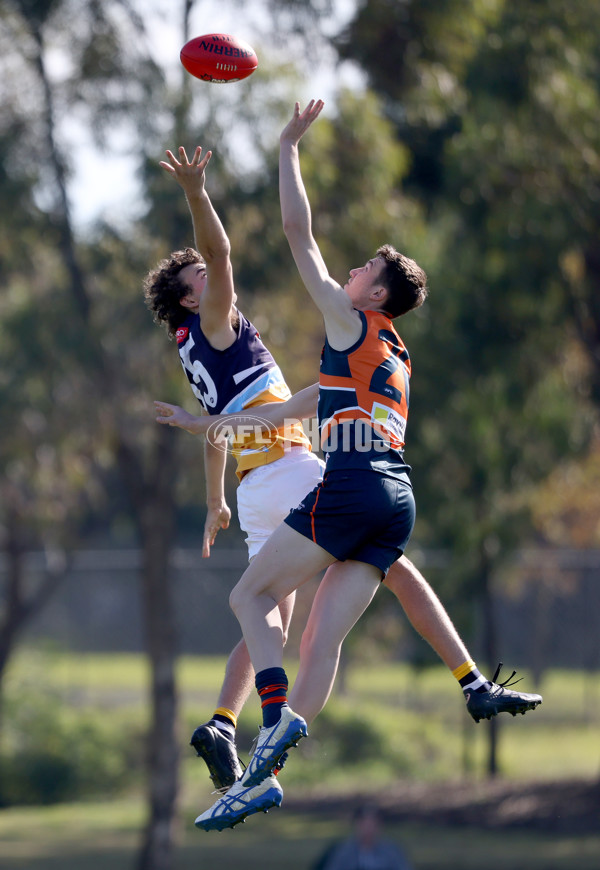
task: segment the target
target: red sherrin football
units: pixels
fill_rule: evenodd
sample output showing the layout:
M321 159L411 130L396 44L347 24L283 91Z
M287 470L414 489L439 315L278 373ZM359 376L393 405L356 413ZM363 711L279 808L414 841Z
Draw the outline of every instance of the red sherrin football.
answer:
M235 82L245 78L253 73L258 65L258 60L255 52L249 44L228 34L216 33L193 38L184 45L180 53L181 62L186 70L192 75L204 81L215 83Z

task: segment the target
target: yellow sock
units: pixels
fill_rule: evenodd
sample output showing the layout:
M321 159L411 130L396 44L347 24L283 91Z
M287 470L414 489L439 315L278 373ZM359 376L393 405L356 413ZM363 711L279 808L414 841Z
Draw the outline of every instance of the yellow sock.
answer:
M452 672L453 676L459 681L477 667L474 661L469 659L465 662L456 668Z
M485 691L489 690L491 684L486 678L478 669L474 660L468 660L452 671L453 676L457 679L463 691Z
M222 707L218 707L215 711L212 718L223 719L228 720L233 726L235 730L237 727L237 717L235 713L229 709Z

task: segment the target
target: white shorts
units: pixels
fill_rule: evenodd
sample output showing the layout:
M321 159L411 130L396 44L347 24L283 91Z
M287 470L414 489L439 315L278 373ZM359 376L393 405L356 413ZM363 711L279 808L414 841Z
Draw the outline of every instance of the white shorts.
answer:
M243 477L237 491L238 518L240 527L247 535L246 541L250 560L257 554L265 542L293 508L297 507L306 495L319 483L323 476L324 464L314 453L308 451L303 447L293 447L281 458L272 463L254 468Z

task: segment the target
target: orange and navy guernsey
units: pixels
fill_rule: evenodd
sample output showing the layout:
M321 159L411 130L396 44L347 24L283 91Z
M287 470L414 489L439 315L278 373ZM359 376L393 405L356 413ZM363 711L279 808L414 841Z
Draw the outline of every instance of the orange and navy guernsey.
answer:
M291 393L276 362L261 340L257 329L238 310L239 322L236 341L225 350L216 350L209 342L202 331L199 314L190 313L177 330L176 337L181 362L195 396L207 414L236 413L271 402L284 401L290 397ZM287 445L294 444L301 445L310 450L310 444L300 424L294 424L281 430L266 433L256 430L253 435L246 432L232 443L231 450L237 461L236 473L240 480L252 468L269 464L283 456Z
M379 311L358 311L362 322L362 333L357 342L347 350L337 352L326 342L322 352L318 411L321 445L326 461L326 471L349 469L369 469L404 480L409 484L410 467L405 463L403 452L409 400L410 359L405 346L387 315Z

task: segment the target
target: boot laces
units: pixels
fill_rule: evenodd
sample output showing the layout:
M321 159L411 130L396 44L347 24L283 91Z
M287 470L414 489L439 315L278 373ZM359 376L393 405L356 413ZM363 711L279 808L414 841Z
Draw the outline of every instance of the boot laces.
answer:
M523 678L513 680L513 677L515 677L517 672L514 669L509 677L505 680L501 682L497 682L497 679L503 666L503 662L499 662L493 677L492 682L502 688L506 688L521 682Z
M250 746L249 750L249 754L250 756L254 755L254 753L257 747L258 740L260 736L261 730L261 726L258 727L258 732L253 739Z

